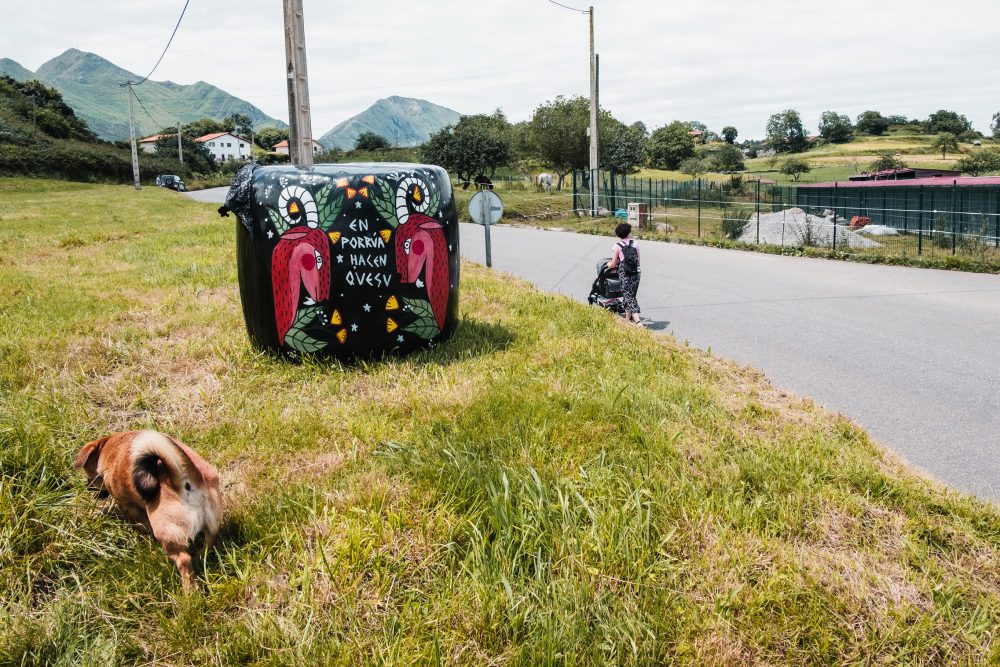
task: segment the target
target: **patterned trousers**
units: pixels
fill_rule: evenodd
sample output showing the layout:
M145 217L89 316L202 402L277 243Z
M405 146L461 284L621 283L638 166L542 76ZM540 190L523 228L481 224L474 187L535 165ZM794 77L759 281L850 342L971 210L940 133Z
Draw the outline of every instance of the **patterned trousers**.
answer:
M641 274L639 273L631 276L621 273L619 277L621 281L625 309L633 313L640 313L640 308L637 299L637 295Z

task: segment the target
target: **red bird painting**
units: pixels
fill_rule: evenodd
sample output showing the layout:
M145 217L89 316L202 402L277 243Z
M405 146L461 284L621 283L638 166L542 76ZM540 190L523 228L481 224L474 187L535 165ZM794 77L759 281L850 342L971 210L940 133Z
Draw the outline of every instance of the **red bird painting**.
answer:
M302 285L313 302L322 302L329 298L331 283L330 256L329 243L324 233L318 229L303 226L291 228L283 234L273 250L271 267L275 317L280 344L284 344L285 335L292 326L299 303L300 292Z
M416 283L423 272L428 298L439 329L443 329L447 309L450 286L448 250L442 226L438 221L424 214L428 208L427 195L422 183L412 178L404 178L397 187L396 211L400 223L395 234L396 267L403 283ZM410 212L411 207L417 212Z

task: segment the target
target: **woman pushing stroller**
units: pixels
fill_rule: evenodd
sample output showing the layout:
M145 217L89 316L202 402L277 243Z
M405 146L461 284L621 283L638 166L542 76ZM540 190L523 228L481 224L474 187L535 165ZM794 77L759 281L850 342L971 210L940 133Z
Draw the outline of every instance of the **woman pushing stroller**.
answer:
M618 274L621 282L626 320L642 326L640 319L640 309L637 299L637 292L640 280L640 260L638 247L630 236L632 228L630 224L623 222L616 226L615 233L619 240L615 244L611 260L608 265L609 269L618 269Z

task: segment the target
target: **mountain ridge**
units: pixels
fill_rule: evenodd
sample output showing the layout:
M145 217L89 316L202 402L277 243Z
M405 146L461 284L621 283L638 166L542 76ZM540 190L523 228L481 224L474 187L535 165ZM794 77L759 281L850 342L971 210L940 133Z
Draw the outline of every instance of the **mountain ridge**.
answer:
M338 124L318 139L325 148L352 149L359 134L370 131L383 136L393 145L406 146L415 146L425 143L431 135L447 126L457 123L461 116L459 112L421 99L396 96L391 96L377 101L365 110Z

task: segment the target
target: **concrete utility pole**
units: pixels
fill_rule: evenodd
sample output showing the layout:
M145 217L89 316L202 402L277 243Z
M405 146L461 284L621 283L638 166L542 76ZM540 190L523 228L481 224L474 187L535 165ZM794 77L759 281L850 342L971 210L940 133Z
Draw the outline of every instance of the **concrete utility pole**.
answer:
M132 83L127 81L126 87L128 98L129 120L131 150L131 154L134 180L134 187L136 191L141 189L135 127L134 114Z
M286 56L289 116L289 146L291 163L309 167L314 161L306 59L306 54L302 0L284 0L285 46Z
M178 156L179 162L183 164L183 158L181 136L181 124L179 121L177 124L177 140Z
M598 203L598 167L599 163L598 148L598 111L597 88L597 62L595 54L594 21L594 7L590 5L589 10L590 48L590 145L589 163L590 169L591 213L592 217L597 215Z

